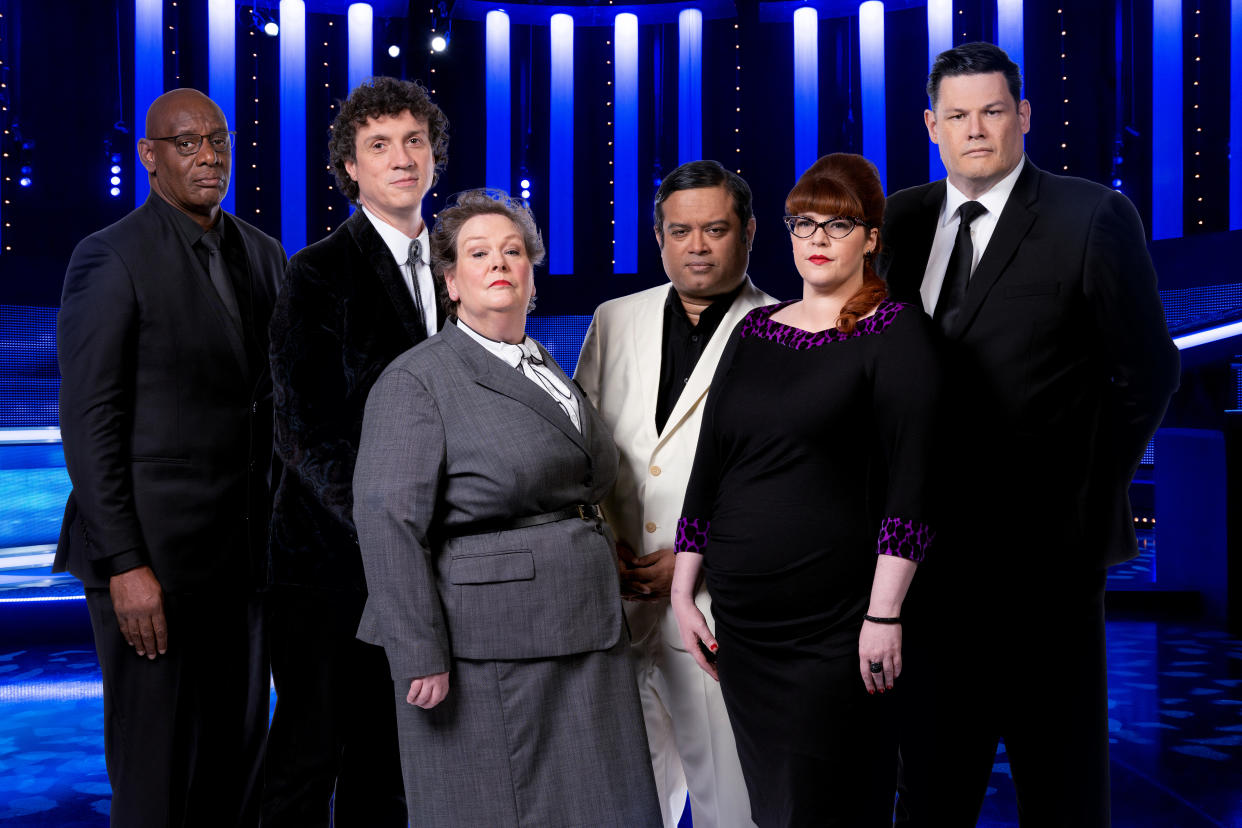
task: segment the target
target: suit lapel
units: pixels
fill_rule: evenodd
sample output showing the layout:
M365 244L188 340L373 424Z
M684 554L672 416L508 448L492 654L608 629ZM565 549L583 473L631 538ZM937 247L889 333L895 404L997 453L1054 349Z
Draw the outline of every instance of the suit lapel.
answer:
M585 452L586 446L583 433L578 431L565 413L550 396L522 374L491 354L452 324L447 324L441 333L444 340L467 365L476 383L522 404L531 409L560 430ZM558 368L558 373L578 399L582 399L573 383ZM585 422L585 409L581 418Z
M987 247L970 280L956 329L950 332L951 337L960 338L969 327L992 288L1001 276L1037 217L1033 207L1038 195L1038 171L1028 159L1003 210Z
M346 226L368 262L371 270L379 280L390 300L404 329L414 345L427 338L426 328L419 316L412 296L393 254L373 226L360 207L347 221Z
M659 389L659 382L662 357L664 307L670 288L665 286L665 290L652 290L633 319L630 347L634 350L631 363L635 368L638 388L632 390L641 397L639 410L643 411L645 419L642 426L652 440L656 439L655 414Z

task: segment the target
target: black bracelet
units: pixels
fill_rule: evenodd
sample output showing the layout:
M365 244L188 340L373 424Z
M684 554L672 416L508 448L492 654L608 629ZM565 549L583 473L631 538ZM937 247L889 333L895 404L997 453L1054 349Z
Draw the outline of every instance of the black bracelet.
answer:
M868 614L864 614L864 620L874 623L881 624L893 625L901 623L901 617L876 617Z

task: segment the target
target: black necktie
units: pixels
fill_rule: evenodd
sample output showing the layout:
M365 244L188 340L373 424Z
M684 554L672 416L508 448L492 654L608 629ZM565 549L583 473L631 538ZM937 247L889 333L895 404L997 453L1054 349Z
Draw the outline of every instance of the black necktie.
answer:
M215 230L209 230L201 238L199 243L209 252L208 267L208 272L211 282L235 326L241 331L241 316L231 281L228 274L223 258L223 254L220 247L221 241L220 237Z
M934 312L934 320L945 333L949 333L964 304L974 258L970 227L974 220L987 211L985 207L976 201L968 201L959 206L960 219L953 250L947 267L944 280Z
M411 240L408 247L408 263L411 269L414 300L420 321L426 330L428 322L422 299L417 269L417 265L421 260L421 242L417 238Z

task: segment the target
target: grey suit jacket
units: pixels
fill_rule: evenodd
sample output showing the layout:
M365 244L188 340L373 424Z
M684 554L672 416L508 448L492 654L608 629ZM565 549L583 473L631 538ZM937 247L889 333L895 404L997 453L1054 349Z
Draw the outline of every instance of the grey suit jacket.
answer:
M448 671L452 657L501 660L543 658L608 649L620 639L622 621L612 535L606 528L578 518L521 529L442 540L453 528L480 521L542 514L577 504L596 504L612 486L617 470L617 453L611 435L588 400L580 396L583 427L581 434L542 389L488 352L451 324L442 332L397 358L381 375L368 398L354 480L354 511L369 595L357 637L385 648L395 681Z

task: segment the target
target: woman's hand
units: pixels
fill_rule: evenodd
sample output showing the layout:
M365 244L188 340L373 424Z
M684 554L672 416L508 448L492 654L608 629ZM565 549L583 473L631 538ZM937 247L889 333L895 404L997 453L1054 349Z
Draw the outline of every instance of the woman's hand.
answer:
M859 647L860 670L864 685L870 694L892 689L895 680L901 673L901 658L902 628L900 624L879 624L864 620L860 634ZM882 672L872 672L871 667L872 663L884 665Z
M694 597L703 555L691 552L681 552L676 555L672 581L670 602L677 620L683 645L703 671L719 682L714 656L718 649L718 643L709 629L705 618L694 602Z
M412 679L406 701L410 704L425 709L433 708L443 701L449 691L449 676L448 671L436 674Z

